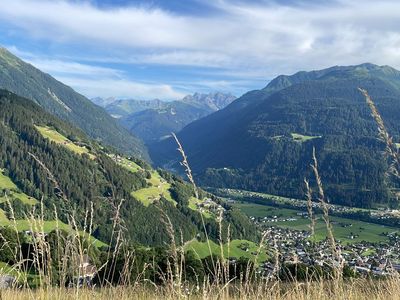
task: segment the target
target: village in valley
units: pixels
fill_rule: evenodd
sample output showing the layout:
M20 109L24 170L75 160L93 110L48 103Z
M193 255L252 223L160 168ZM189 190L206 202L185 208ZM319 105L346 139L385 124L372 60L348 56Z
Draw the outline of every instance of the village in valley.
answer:
M333 255L330 242L325 231L323 218L317 214L316 233L312 237L310 227L310 219L307 209L307 202L297 199L293 199L239 190L224 189L219 191L219 195L224 197L232 205L239 207L249 216L251 221L263 232L266 251L269 256L273 256L278 253L280 265L302 264L307 267L328 265L333 266L340 263L349 268L355 273L361 276L388 276L400 271L400 230L395 227L383 225L387 220L399 222L397 210L385 209L378 209L374 210L360 209L369 219L378 222L374 224L343 217L357 210L353 208L338 205L328 204L333 232L335 236L336 248L339 258ZM267 276L274 272L275 262L266 261L260 265L259 272ZM321 202L312 202L313 209L316 213L321 207ZM252 202L248 200L262 200L268 199L267 205Z

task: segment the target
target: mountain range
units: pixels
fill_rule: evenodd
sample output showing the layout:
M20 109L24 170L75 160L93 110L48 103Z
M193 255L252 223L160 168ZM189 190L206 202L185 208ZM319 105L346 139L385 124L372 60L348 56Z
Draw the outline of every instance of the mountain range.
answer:
M117 119L120 123L132 133L139 137L147 144L156 142L165 137L170 135L171 132L178 132L189 123L206 116L227 106L237 98L233 95L216 92L215 93L203 94L197 93L187 96L180 100L166 102L157 99L151 100L145 100L123 99L118 100L111 98L106 99L100 98L95 98L91 100L95 103L104 106L105 110L112 116Z
M387 193L394 183L388 182L385 177L387 165L383 155L384 146L378 139L377 129L363 95L358 91L358 87L366 88L374 100L391 134L398 140L400 132L398 117L400 113L400 72L388 66L379 66L371 64L364 64L356 66L336 67L310 72L299 72L290 76L279 76L270 82L265 88L246 93L225 108L186 126L178 135L197 178L206 186L239 188L301 198L304 194L303 178L312 178L310 165L313 146L315 147L327 196L332 202L354 206L367 207L392 201ZM158 165L174 170L180 170L173 139L167 139L150 146L151 157Z

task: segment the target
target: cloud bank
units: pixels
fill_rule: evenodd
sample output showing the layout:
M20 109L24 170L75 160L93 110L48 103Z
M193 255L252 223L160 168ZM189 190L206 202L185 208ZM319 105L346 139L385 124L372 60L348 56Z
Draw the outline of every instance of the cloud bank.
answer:
M400 2L392 0L373 1L369 0L362 1L348 0L316 2L299 1L283 4L272 1L228 1L218 0L208 2L214 13L209 14L189 15L146 5L100 8L87 1L34 0L15 0L0 4L0 16L3 22L20 30L31 38L51 43L83 47L94 50L107 61L128 64L146 64L164 66L177 66L197 68L210 68L214 70L210 83L243 79L247 80L265 78L265 82L280 73L290 73L300 70L317 69L333 65L345 65L369 62L400 67ZM113 80L120 75L119 71L105 68L95 69L70 62L58 64L47 59L47 69L58 68L80 72L118 73L109 75ZM195 79L194 75L188 77L188 84ZM175 91L170 85L164 92Z

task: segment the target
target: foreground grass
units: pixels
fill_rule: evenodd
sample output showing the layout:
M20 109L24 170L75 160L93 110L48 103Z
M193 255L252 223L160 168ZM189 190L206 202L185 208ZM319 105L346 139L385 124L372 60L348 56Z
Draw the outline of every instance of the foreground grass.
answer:
M216 285L212 283L199 288L193 287L177 288L171 288L167 286L161 287L152 287L140 285L133 287L114 287L85 289L46 288L33 290L31 289L16 289L2 290L1 295L2 299L80 299L84 300L89 299L117 299L121 300L136 299L217 299L227 300L234 299L244 299L249 300L262 299L281 300L285 299L292 300L325 300L336 299L357 300L368 299L385 300L400 299L399 280L395 278L383 281L360 279L349 282L340 282L336 283L329 281L283 283L281 282L265 284L250 284L252 285L240 284Z

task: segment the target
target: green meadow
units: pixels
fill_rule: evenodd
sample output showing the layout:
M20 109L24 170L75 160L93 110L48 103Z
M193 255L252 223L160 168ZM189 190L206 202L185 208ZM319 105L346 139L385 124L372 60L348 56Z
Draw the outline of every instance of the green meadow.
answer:
M224 244L222 248L223 248L223 254L225 258L232 257L238 258L243 257L255 260L257 256L257 262L261 262L267 260L266 248L259 249L261 248L256 243L245 240L233 240L228 244ZM193 240L185 244L185 250L192 250L198 258L202 259L210 255L210 249L212 254L219 256L221 256L221 246L216 243L212 241L206 242L202 242L195 240Z

